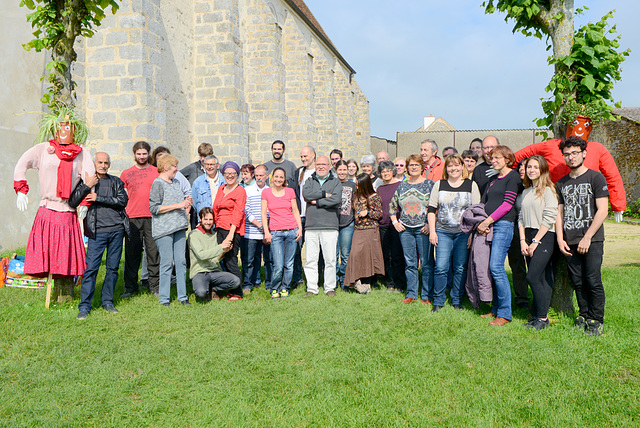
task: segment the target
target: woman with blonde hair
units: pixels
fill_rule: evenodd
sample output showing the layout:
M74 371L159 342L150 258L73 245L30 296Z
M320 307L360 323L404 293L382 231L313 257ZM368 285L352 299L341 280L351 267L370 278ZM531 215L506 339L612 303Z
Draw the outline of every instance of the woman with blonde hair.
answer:
M469 234L461 231L460 226L463 212L469 207L480 202L480 195L477 184L468 178L468 173L463 158L458 154L452 154L445 159L444 164L443 178L434 185L429 202L428 221L430 231L429 240L436 248L436 256L434 278L434 298L432 311L436 312L444 306L448 272L452 267L453 281L450 295L453 307L457 310L461 310L461 301L464 294L464 282L466 278L467 267Z
M519 214L520 243L522 254L526 257L528 268L526 279L532 290L533 300L531 311L533 318L524 324L525 327L540 330L549 326L547 314L550 304L554 281L553 267L550 261L553 253L555 238L555 223L558 210L558 199L555 187L551 179L547 162L541 155L532 155L525 163L526 174L523 181L526 188L522 195L522 207Z

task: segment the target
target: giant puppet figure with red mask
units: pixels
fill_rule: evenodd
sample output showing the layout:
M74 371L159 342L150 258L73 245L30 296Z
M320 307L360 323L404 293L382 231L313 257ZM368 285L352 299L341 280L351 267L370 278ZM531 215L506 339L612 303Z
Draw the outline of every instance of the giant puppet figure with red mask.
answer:
M48 274L54 278L66 277L83 274L86 267L86 257L78 217L86 215L87 207L82 205L77 211L68 205L69 196L81 178L91 187L97 183L94 166L90 153L81 147L88 135L86 125L72 110L62 107L57 114L45 114L40 125L40 133L36 141L44 141L31 148L22 155L14 169L14 188L17 194L17 208L21 211L25 211L28 205L26 171L30 169L37 169L40 187L40 204L30 234L27 245L24 270L27 275L44 276Z
M584 164L587 168L601 172L604 176L608 186L610 203L617 222L622 221L622 215L626 208L626 195L621 175L610 152L600 143L588 140L593 124L589 118L579 115L573 122L568 124L567 128L566 137L575 136L587 141L586 156ZM563 139L552 139L547 141L530 145L516 152L516 163L533 155L541 155L548 161L551 177L554 183L571 171L568 167L559 148L559 144Z

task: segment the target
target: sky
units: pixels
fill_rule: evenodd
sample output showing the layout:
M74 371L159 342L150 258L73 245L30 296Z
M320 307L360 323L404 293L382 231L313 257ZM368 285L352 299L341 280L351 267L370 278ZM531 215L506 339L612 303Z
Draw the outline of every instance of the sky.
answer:
M422 125L424 116L441 116L458 130L495 129L519 129L536 127L532 120L543 116L540 99L548 95L543 91L552 76L553 68L547 64L547 41L512 33L513 21L505 22L503 14L485 15L481 0L405 0L393 1L371 0L304 0L338 50L356 72L355 78L370 102L370 132L372 136L396 140L396 132L413 132ZM633 51L622 64L622 81L617 83L613 92L616 101L621 101L623 106L640 107L640 32L637 19L640 14L640 2L636 0L575 0L575 7L589 6L583 17L576 16L575 29L587 22L596 22L610 10L617 9L609 24L616 24L622 50L629 48Z

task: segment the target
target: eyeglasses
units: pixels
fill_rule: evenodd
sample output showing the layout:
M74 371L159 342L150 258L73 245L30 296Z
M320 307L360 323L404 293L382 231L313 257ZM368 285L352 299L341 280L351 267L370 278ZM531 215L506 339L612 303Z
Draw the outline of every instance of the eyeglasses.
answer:
M577 155L581 153L584 151L571 151L573 152L563 153L563 155L565 158L569 158L579 156Z
M329 164L327 163L316 163L316 166L329 166Z
M422 166L419 164L409 164L408 167L411 168L419 168Z
M235 172L231 172L231 173L228 172L223 174L225 176L231 177L239 175Z
M406 165L402 164L394 164L395 167L403 167Z

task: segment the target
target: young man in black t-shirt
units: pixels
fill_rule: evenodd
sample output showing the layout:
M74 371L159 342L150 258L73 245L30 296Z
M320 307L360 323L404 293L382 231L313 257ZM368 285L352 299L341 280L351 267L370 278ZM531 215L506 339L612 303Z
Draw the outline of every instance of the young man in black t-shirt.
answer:
M605 295L601 275L601 267L603 255L604 233L603 222L608 214L608 200L609 194L605 178L601 173L586 168L583 163L587 154L585 141L576 137L570 137L560 142L559 147L571 172L556 183L559 197L559 213L556 225L557 240L561 252L566 256L569 276L574 286L579 307L579 314L574 325L585 329L586 334L597 336L602 335L605 300Z

